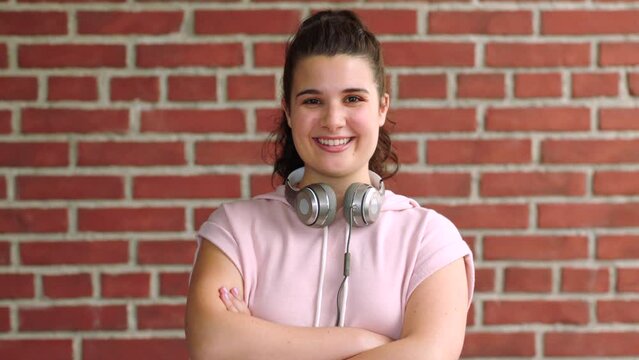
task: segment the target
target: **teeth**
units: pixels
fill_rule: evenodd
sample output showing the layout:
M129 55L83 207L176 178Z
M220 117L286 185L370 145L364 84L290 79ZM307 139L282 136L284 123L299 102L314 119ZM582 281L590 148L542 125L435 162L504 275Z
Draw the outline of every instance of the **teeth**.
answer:
M318 142L323 145L330 146L336 146L343 145L349 142L351 138L345 138L337 140L335 139L327 139L317 138Z

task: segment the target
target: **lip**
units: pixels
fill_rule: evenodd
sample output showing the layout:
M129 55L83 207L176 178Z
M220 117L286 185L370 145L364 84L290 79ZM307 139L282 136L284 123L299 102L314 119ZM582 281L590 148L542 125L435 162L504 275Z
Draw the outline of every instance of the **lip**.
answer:
M356 138L354 137L341 136L343 137L313 137L314 143L321 149L327 152L334 153L338 153L343 151L349 148L353 142L353 140ZM335 140L350 139L348 142L342 145L331 146L325 145L319 142L319 138L327 140Z

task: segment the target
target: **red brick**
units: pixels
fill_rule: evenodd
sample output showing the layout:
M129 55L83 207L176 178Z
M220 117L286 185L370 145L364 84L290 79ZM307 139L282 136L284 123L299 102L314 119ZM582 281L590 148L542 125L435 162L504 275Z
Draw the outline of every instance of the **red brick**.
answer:
M609 271L607 268L599 269L573 268L563 268L561 275L561 292L569 293L573 292L584 293L601 293L608 292L610 287L609 280Z
M15 274L5 273L0 275L0 299L4 299L11 298L9 299L26 298L33 298L35 294L34 285L34 278L33 274Z
M427 143L427 163L432 164L458 164L523 163L529 163L532 159L531 141L527 139L511 139L479 140L429 140Z
M604 227L618 227L639 226L639 203L614 203L610 204L602 203L574 203L570 204L538 204L539 227L546 228L581 228Z
M17 198L21 200L48 199L122 199L124 196L124 182L122 178L118 176L82 176L78 175L68 176L28 176L26 175L17 177Z
M602 42L599 46L599 65L604 66L631 65L639 65L639 42L629 42Z
M137 317L138 329L184 329L185 305L183 304L168 304L166 305L141 305L137 306Z
M129 128L129 110L93 109L88 110L80 109L75 109L49 108L45 109L31 108L22 109L22 124L21 129L23 133L102 133L106 132L119 133L125 133Z
M89 297L93 295L91 275L87 273L82 273L78 274L50 275L43 275L42 280L43 284L44 294L46 297L55 299L62 298L70 298Z
M537 292L546 293L552 291L552 273L551 269L541 268L507 268L504 272L504 291L509 292Z
M285 57L286 43L255 43L254 46L254 63L256 67L275 67L279 68L283 66L285 62Z
M271 132L279 127L279 124L282 119L283 111L279 108L272 109L256 109L255 113L256 119L256 130L259 132Z
M38 79L34 77L18 76L2 76L0 79L0 100L37 100L38 94Z
M47 360L73 360L73 346L72 339L2 339L0 342L0 358L4 359L21 360L41 360L45 353Z
M625 163L639 163L639 152L635 150L639 149L639 140L631 139L599 140L590 139L586 140L544 140L541 144L542 163L553 163L566 164L579 163L583 164L594 163L604 164Z
M193 264L196 246L196 242L192 240L173 240L169 241L140 241L138 244L138 264L185 264L189 265Z
M577 333L563 332L548 332L544 334L544 355L549 356L581 356L605 358L612 356L634 356L639 355L639 348L637 344L639 341L639 332L608 332L599 331L590 333L582 332Z
M190 176L138 176L134 178L133 193L133 198L161 199L216 198L239 198L241 195L241 180L239 175L192 175Z
M78 211L78 230L83 231L107 232L128 231L184 231L185 219L184 209L180 208L148 208L80 208Z
M402 108L398 109L391 109L387 118L394 119L398 119L397 124L392 131L394 133L407 133L424 132L428 133L435 132L445 132L445 133L457 131L462 132L470 132L476 130L476 110L473 108Z
M127 311L125 305L113 305L109 306L58 306L35 308L19 308L19 317L20 321L19 326L20 331L76 331L99 330L123 330L127 328Z
M190 273L160 273L160 295L165 296L186 296L188 289L189 277Z
M434 66L471 67L475 65L474 43L463 42L424 42L409 41L405 42L384 42L382 46L384 57L385 66Z
M112 101L128 101L137 100L155 102L159 100L159 79L156 77L127 77L123 78L111 78L110 85L111 90L110 97Z
M52 76L48 78L48 100L51 101L74 100L83 101L94 101L98 99L97 79L95 77L87 76L78 76L74 77L68 76Z
M487 98L491 99L504 98L505 94L505 79L503 74L459 74L457 77L457 98Z
M278 176L272 179L271 175L257 175L253 174L250 178L250 189L251 196L267 193L274 191L278 185L282 184L282 179Z
M245 116L243 111L238 109L209 110L193 109L156 109L141 112L141 132L147 132L170 133L210 133L214 132L233 133L240 133L246 131Z
M12 132L12 112L9 110L0 110L0 134L8 134Z
M588 323L589 319L589 314L588 303L583 301L486 301L484 304L484 324L490 325L509 324L529 324L533 323L552 324L569 324L584 325Z
M207 207L203 208L198 208L194 209L193 215L194 221L193 226L195 229L199 229L200 227L216 209L217 208L211 207Z
M2 11L0 14L0 35L62 35L67 34L67 16L65 12L43 11Z
M294 32L298 25L300 20L300 12L295 10L196 10L194 17L195 21L194 30L196 34L250 34L254 35L265 34L290 34Z
M417 14L415 10L393 9L357 9L356 13L371 32L377 35L386 34L417 34Z
M486 65L490 67L555 67L578 66L586 66L590 64L590 45L586 43L488 43L485 48L485 52Z
M597 239L597 259L639 259L639 236L627 235L600 235Z
M639 172L621 171L597 171L594 176L593 181L593 192L598 195L632 195L639 194Z
M470 188L471 178L469 173L429 173L423 174L417 173L401 172L386 182L386 186L395 192L400 193L406 196L452 196L467 197L470 193Z
M128 242L119 240L107 240L105 241L83 241L29 242L20 244L20 255L21 263L27 265L50 265L73 264L118 264L127 263L129 258L128 247Z
M524 228L528 228L528 207L525 205L512 205L508 204L492 205L481 205L477 204L467 205L428 205L430 207L448 217L457 227L465 229L480 228L511 229Z
M9 265L11 262L11 247L10 243L6 242L0 242L0 265Z
M437 75L401 75L398 77L399 87L399 97L403 99L409 98L445 99L447 94L447 84L446 75L435 74Z
M17 0L18 3L122 3L128 1L126 0Z
M126 274L101 274L101 296L107 298L125 298L132 297L137 298L144 297L148 297L150 293L150 273L128 273Z
M617 273L617 283L616 292L639 292L639 283L637 280L639 277L639 269L631 268L618 268Z
M479 292L494 292L495 290L496 281L495 279L496 273L495 269L489 268L477 268L475 272L476 279L474 291Z
M18 63L21 68L98 68L102 67L119 68L124 68L126 65L126 47L122 45L63 44L65 45L20 45L18 49Z
M531 357L535 355L535 333L529 333L514 332L506 333L476 333L470 332L465 335L464 345L461 356L464 358L468 357L523 356Z
M639 130L639 107L635 108L604 108L599 110L599 130Z
M560 73L520 73L515 75L514 80L515 81L514 90L515 96L519 98L530 98L553 97L562 97L562 78Z
M578 73L572 75L572 96L576 98L590 97L607 96L609 97L618 95L619 91L619 74L615 73Z
M0 199L6 199L7 197L7 185L6 180L3 176L1 177L0 178Z
M630 95L634 97L639 97L639 73L629 73L628 76L628 86Z
M135 12L113 11L79 11L77 14L77 28L79 34L118 35L134 35L138 34L153 35L167 34L179 32L183 19L183 11L151 11Z
M551 11L542 11L541 16L541 33L547 35L580 35L603 34L634 34L639 33L639 11L633 10L617 10L613 11L603 10L576 10L560 11L555 10Z
M209 43L195 44L172 44L165 43L161 44L142 44L136 46L136 66L143 68L148 68L159 67L166 68L189 67L228 67L242 65L244 61L243 56L244 51L242 44L238 43L208 44Z
M59 232L66 232L68 228L68 224L67 209L59 208L49 208L45 209L31 208L5 208L0 210L0 233L36 233Z
M484 239L484 259L489 260L563 260L584 259L588 258L588 239L583 236L486 236Z
M494 131L584 131L590 129L590 109L583 107L576 108L570 107L554 107L532 108L491 108L487 109L486 118L486 129Z
M9 308L4 308L0 307L0 333L3 332L7 332L11 330L11 322L10 317ZM0 341L0 349L2 348L2 341ZM0 350L0 355L1 353L2 350Z
M586 185L586 174L582 173L568 172L500 172L498 173L486 173L482 174L480 184L480 193L482 197L487 196L538 196L555 195L572 196L585 195Z
M418 155L418 145L416 141L394 141L393 146L395 149L398 156L399 162L402 164L408 164L417 163L419 158Z
M529 11L434 11L429 13L428 20L429 27L427 33L434 34L475 34L498 35L521 35L532 34L532 13Z
M601 323L639 323L639 301L608 300L601 300L597 302L597 320Z
M151 339L83 339L82 346L82 360L89 360L128 359L149 360L163 360L188 359L187 342L182 338L153 338Z
M7 68L8 66L8 52L6 44L0 43L0 68Z
M195 148L196 159L195 163L200 165L223 164L263 164L262 152L264 147L264 143L257 141L250 142L248 141L239 142L231 141L222 141L206 142L204 141L196 143Z
M78 145L78 165L85 166L95 166L118 165L141 166L180 165L184 165L186 162L183 143L178 142L81 142Z
M228 100L271 100L275 99L275 78L270 75L230 75L227 79Z
M217 97L217 81L215 76L170 76L168 79L168 99L172 101L214 101Z

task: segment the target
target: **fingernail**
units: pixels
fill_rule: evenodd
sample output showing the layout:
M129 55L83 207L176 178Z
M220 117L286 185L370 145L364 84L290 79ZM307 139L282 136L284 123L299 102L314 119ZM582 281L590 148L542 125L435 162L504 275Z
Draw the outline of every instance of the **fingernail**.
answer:
M228 300L229 299L228 290L225 288L223 287L219 289L220 294L223 298Z
M233 288L232 287L231 292L235 297L239 297L239 290L237 288Z

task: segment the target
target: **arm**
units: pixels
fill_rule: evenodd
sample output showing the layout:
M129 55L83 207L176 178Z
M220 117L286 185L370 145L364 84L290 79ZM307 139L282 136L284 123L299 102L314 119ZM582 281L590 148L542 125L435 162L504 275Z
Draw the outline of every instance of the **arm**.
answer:
M239 288L241 297L243 288L241 275L232 262L215 246L203 239L193 271L187 301L185 329L191 360L218 359L344 359L388 342L386 337L364 330L352 328L313 328L286 326L269 322L238 312L228 311L218 297L220 288Z
M463 345L468 305L468 293L464 260L458 259L427 278L414 290L407 304L402 334L399 340L360 354L351 359L355 360L391 359L416 359L451 360L459 358Z

